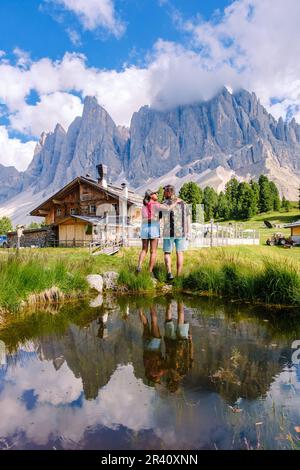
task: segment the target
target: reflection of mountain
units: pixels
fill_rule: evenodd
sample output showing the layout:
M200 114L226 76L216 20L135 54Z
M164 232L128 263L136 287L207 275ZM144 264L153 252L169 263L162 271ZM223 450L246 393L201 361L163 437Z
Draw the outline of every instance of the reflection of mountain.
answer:
M265 396L276 375L282 370L283 363L287 361L287 353L285 348L273 343L272 338L265 327L254 321L241 320L237 323L230 320L225 320L217 316L213 318L198 317L198 325L193 328L194 355L199 359L194 362L193 369L185 382L185 386L192 389L217 391L226 401L234 402L240 397L253 400Z
M288 358L288 352L285 348L286 344L277 340L275 345L267 325L252 319L242 319L238 322L233 318L225 318L223 309L216 309L214 315L197 314L197 309L185 308L186 320L190 323L193 341L194 355L193 367L182 380L182 385L186 391L205 393L212 391L219 393L226 401L235 402L238 397L244 397L252 400L265 396L274 378L282 369L283 364ZM81 377L86 398L91 399L96 398L101 388L106 385L118 365L132 363L136 377L148 384L144 369L143 358L142 327L136 310L131 309L131 313L124 321L117 310L109 314L107 326L108 332L106 339L102 339L99 334L103 329L100 321L96 320L83 328L72 324L62 336L50 336L41 340L40 353L42 359L52 360L55 368L59 369L65 360L76 377ZM160 330L164 332L164 307L158 306Z
M193 355L192 368L185 367L186 350L163 342L160 355L163 374L158 376L160 382L150 387L145 369L152 364L145 364L146 343L142 341L144 317L137 312L142 303L151 328L158 327L164 336L166 299L156 300L144 298L135 299L122 297L117 308L112 302L103 309L95 309L93 314L82 304L65 306L69 313L63 310L43 321L40 314L29 321L28 317L23 319L25 326L21 329L21 322L5 331L4 338L14 337L13 344L23 343L20 349L6 353L7 364L0 378L0 449L3 437L17 448L35 448L138 449L245 449L245 439L255 449L259 439L263 448L288 448L292 445L284 437L299 423L300 373L282 365L290 360L291 350L286 348L292 341L270 321L249 315L249 306L245 307L225 305L220 302L184 298L185 320L190 324L193 341ZM182 313L172 301L173 322L175 326L177 313ZM150 306L156 301L157 316L153 315L150 323ZM260 437L256 433L258 421L263 421ZM170 386L170 377L175 378L176 387ZM158 366L154 359L152 374ZM282 423L281 410L287 419ZM169 335L168 342L178 340ZM279 435L284 435L283 442L277 439ZM277 413L272 413L275 402ZM24 344L25 338L33 340Z
M143 376L143 368L141 348L141 340L140 326L136 319L130 316L126 321L120 321L118 313L115 312L110 315L108 327L109 330L107 338L103 339L99 338L99 329L101 326L97 320L92 322L87 326L81 329L75 325L71 325L65 334L59 337L53 336L42 339L40 350L41 357L48 360L52 360L56 368L61 363L64 358L69 367L77 378L81 377L84 391L86 399L95 399L100 389L107 383L119 364L133 363L136 376Z

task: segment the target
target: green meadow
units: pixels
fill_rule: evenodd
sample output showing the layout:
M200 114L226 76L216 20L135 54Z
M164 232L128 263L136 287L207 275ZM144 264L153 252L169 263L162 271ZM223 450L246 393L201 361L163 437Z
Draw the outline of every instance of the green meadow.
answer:
M0 309L15 312L32 294L36 295L55 286L69 299L90 295L86 279L87 274L100 274L106 271L116 271L120 274L119 279L120 291L133 292L151 292L162 289L166 281L163 260L163 252L159 250L155 274L157 281L155 287L147 271L147 265L142 273L138 276L134 273L139 251L139 248L124 248L114 256L101 255L97 256L90 256L87 249L67 249L51 248L47 249L22 249L19 255L4 250L0 251ZM269 304L300 305L300 248L285 249L280 247L256 246L242 246L240 247L220 247L189 250L186 254L183 275L173 283L173 290L182 290L201 295L211 295ZM176 259L173 253L173 263L175 268Z

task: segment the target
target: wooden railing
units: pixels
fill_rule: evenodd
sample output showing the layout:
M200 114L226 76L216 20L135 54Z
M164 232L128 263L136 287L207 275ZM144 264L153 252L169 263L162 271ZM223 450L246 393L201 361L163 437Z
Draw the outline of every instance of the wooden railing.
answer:
M121 248L124 244L122 240L119 241L96 241L90 242L89 247L89 251L90 255L91 255L97 252L98 253L106 251L110 251L107 249L111 249L111 251L116 251Z

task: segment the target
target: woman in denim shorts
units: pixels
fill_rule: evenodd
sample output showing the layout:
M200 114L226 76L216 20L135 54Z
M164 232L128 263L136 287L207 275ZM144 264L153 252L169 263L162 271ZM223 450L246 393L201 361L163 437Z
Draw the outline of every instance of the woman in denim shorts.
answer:
M141 271L143 262L148 252L149 247L150 245L150 253L149 272L152 273L156 261L158 242L160 235L159 210L161 206L158 200L158 196L156 191L147 190L143 201L142 216L141 236L142 242L142 249L139 256L138 266L136 270L138 274Z

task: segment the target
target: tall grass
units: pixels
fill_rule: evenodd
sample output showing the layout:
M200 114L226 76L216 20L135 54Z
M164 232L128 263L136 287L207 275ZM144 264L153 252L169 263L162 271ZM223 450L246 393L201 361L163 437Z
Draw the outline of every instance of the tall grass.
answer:
M300 275L297 269L289 263L282 264L277 261L265 261L263 267L258 267L250 263L248 265L240 263L236 260L229 261L225 259L224 263L220 262L217 266L213 264L207 264L200 267L188 274L182 279L181 283L184 290L220 295L232 299L254 301L259 301L267 304L286 305L300 305Z
M223 280L222 272L214 267L207 264L203 266L196 269L186 276L182 278L182 285L183 289L187 289L193 291L195 290L198 291L210 293L219 294L222 292Z
M257 277L256 282L256 288L258 296L265 302L269 304L281 304L292 305L300 303L300 278L299 273L294 266L290 263L281 264L267 260L265 260L264 269L260 276Z
M16 311L22 303L31 297L55 287L67 296L88 293L86 274L95 274L110 270L118 271L120 289L138 293L158 291L166 281L166 274L161 252L154 273L157 280L156 288L151 277L146 271L136 275L135 270L138 253L137 249L124 249L116 257L102 256L92 257L86 252L42 251L20 253L20 256L12 255L0 257L0 309ZM191 291L197 293L214 295L239 300L256 301L268 304L287 305L300 305L300 263L281 256L272 259L263 257L267 252L256 247L245 247L232 249L192 250L185 255L184 274L173 282L174 291ZM173 265L176 257L173 256Z
M80 292L88 290L84 272L66 260L57 259L50 262L45 258L40 256L25 257L19 256L11 256L0 262L0 306L5 309L14 311L18 308L22 301L25 301L29 295L41 293L45 290L55 286L68 295L73 292Z
M132 292L136 292L143 291L143 292L150 291L154 291L155 287L153 281L153 280L148 272L141 272L137 275L134 270L130 270L126 268L122 268L119 274L118 282L120 286L126 287L126 289Z

